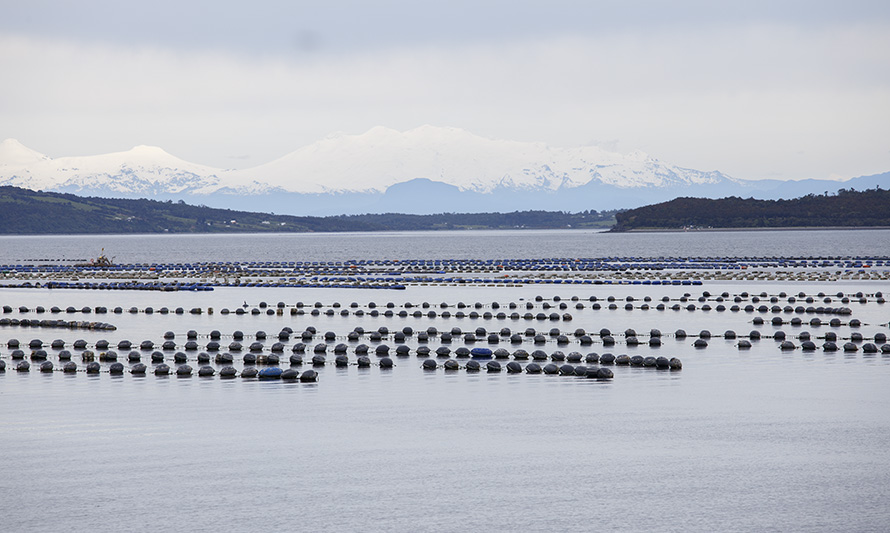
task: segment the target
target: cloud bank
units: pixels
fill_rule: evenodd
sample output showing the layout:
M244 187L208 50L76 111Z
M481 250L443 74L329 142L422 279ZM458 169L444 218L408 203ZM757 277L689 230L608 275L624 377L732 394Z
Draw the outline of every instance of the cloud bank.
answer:
M369 7L347 2L298 13L285 25L264 1L238 18L204 20L196 7L176 8L163 2L149 13L114 13L110 2L91 2L97 16L89 24L62 26L63 9L41 22L23 23L26 13L14 12L0 30L0 117L0 138L11 137L52 156L122 151L139 144L157 145L186 160L224 168L257 166L336 131L360 133L379 125L405 130L425 124L460 127L486 137L547 143L556 146L596 144L626 152L638 149L681 166L717 170L744 179L852 176L886 171L890 166L890 27L883 7L867 21L833 5L812 4L807 16L794 16L791 3L782 4L767 18L737 6L736 17L707 10L699 2L685 2L672 18L658 3L642 3L653 11L636 18L613 2L596 2L557 25L555 14L571 14L572 2L559 3L536 22L534 10L512 12L505 3L468 4L427 13L398 2L375 14ZM87 31L102 21L103 14L108 32ZM334 7L355 9L362 21ZM119 23L131 17L130 35Z

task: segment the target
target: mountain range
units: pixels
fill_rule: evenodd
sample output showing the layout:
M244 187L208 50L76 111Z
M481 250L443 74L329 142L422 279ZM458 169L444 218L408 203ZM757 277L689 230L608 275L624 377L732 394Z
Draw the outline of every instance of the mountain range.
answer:
M510 212L520 210L580 211L638 207L680 196L716 198L734 196L774 199L832 192L849 187L861 190L889 183L890 173L847 180L750 181L733 178L718 171L699 171L666 163L639 151L623 155L593 146L558 148L546 144L487 139L460 129L425 126L403 132L377 126L361 135L336 134L298 149L274 161L248 169L220 169L186 162L157 147L138 146L128 151L101 155L51 158L10 139L0 142L0 184L30 189L106 197L170 199L222 208L300 215L322 215L395 212L422 214L449 212Z

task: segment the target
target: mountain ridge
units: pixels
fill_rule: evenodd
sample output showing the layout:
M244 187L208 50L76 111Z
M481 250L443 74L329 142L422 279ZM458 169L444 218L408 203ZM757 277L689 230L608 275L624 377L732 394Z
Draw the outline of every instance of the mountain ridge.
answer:
M127 151L93 156L69 156L52 159L10 138L0 144L0 184L42 190L109 197L173 199L223 208L260 210L298 214L326 215L402 211L429 213L450 209L480 211L529 209L568 210L631 208L678 196L796 196L835 190L850 182L811 180L791 182L739 180L716 170L702 171L671 165L638 150L624 155L592 146L560 148L543 143L488 139L458 128L445 128L426 125L403 132L379 126L357 135L336 133L263 164L247 169L221 169L187 162L156 146L138 145ZM410 189L417 197L414 201L405 193Z

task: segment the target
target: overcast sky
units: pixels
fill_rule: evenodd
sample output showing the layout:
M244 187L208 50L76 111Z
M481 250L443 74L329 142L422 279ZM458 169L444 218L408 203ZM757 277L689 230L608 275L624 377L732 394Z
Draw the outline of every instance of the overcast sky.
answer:
M597 145L623 153L639 149L667 162L701 170L719 170L740 179L846 177L890 171L890 1L599 1L470 1L424 2L420 0L291 2L255 1L0 0L0 139L13 138L51 157L119 152L140 144L156 145L183 159L216 167L243 168L264 163L335 132L360 133L378 125L404 130L426 124L459 127L489 138L544 142L556 146Z

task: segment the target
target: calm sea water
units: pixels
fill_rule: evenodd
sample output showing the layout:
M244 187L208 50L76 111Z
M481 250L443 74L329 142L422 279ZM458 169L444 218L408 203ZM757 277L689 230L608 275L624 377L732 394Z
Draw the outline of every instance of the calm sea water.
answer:
M121 377L7 372L0 376L0 448L5 458L0 484L4 531L236 530L509 531L886 531L890 526L890 452L890 356L780 350L776 341L765 338L743 352L730 340L715 337L704 351L668 334L662 347L545 346L545 350L677 356L685 363L680 373L614 366L615 380L604 382L559 376L423 372L417 355L397 359L393 370L324 367L316 384L125 375ZM95 257L102 247L119 262L229 260L325 260L393 258L664 256L883 255L890 249L890 230L611 235L576 231L545 231L246 236L0 237L0 263ZM569 309L575 320L556 323L356 316L106 315L119 329L110 333L8 328L0 330L0 339L159 340L170 329L181 343L186 330L273 334L285 326L344 334L356 326L425 329L525 327L649 332L748 331L825 334L889 333L890 307L873 302L849 304L862 327L754 326L745 312ZM890 287L874 282L815 283L734 283L689 287L593 286L553 287L410 287L404 291L293 289L224 289L203 293L144 293L7 289L0 292L0 305L235 307L260 302L396 302L523 302L542 297L653 297L728 293L890 292ZM4 342L0 356L10 363Z
M96 257L103 248L119 262L131 263L228 260L259 261L305 260L332 261L355 259L426 258L474 259L479 258L621 257L734 256L809 256L886 255L890 249L890 229L846 230L646 233L616 234L579 230L455 231L427 232L215 235L122 235L62 236L0 236L0 264L47 259L82 260Z

